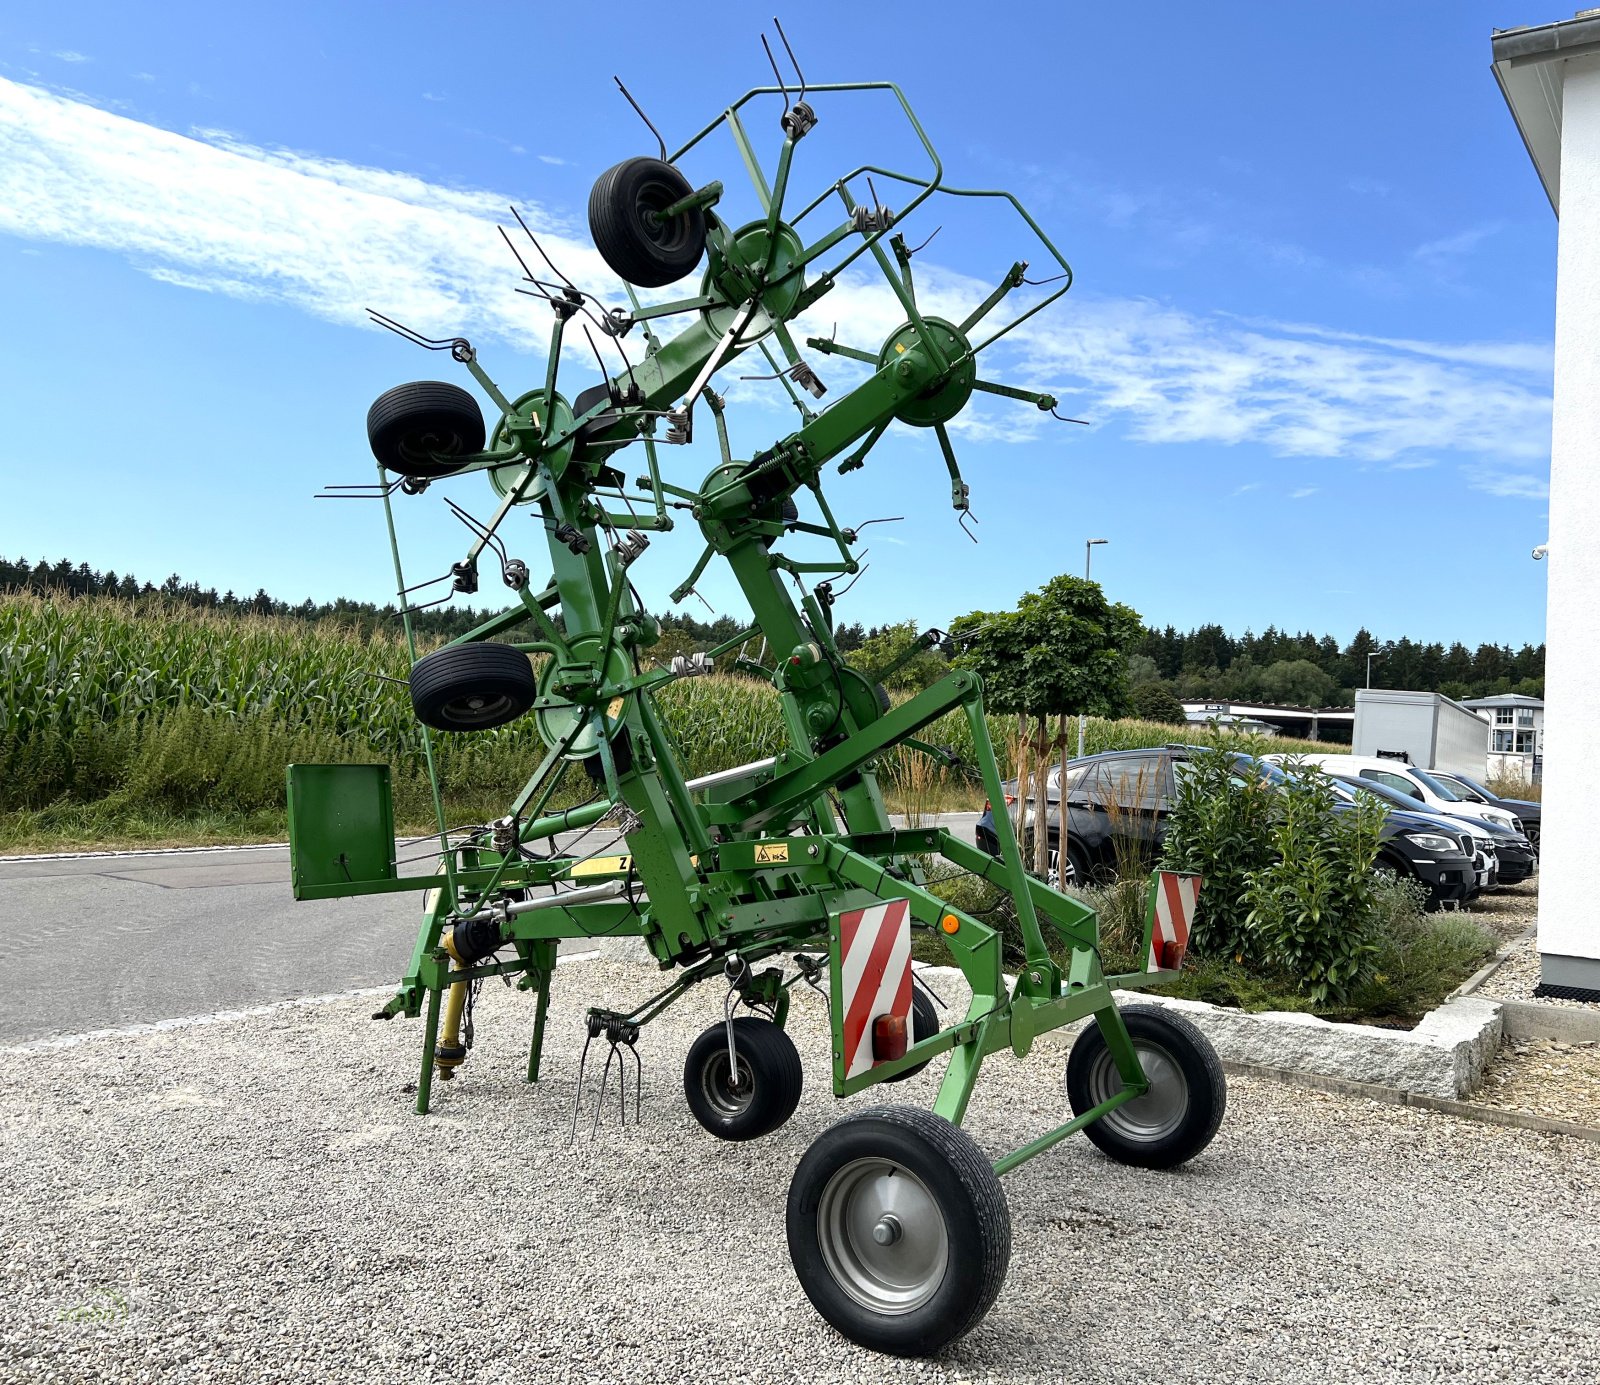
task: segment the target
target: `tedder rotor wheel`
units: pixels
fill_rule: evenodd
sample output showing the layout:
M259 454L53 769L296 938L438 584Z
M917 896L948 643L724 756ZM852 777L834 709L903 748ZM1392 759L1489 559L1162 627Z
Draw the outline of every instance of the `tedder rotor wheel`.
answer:
M932 1000L921 990L913 986L911 1026L913 1043L932 1037L941 1029ZM933 1060L930 1059L883 1079L886 1084L905 1080L922 1071Z
M1121 1015L1150 1085L1148 1091L1089 1124L1084 1131L1095 1145L1119 1163L1162 1170L1180 1165L1206 1148L1221 1125L1226 1105L1226 1083L1220 1060L1211 1044L1191 1021L1154 1005L1122 1007ZM1067 1064L1067 1094L1074 1114L1081 1114L1121 1091L1124 1084L1098 1024L1092 1023L1077 1038Z
M429 479L450 475L462 464L457 460L482 451L485 443L485 425L481 411L472 394L448 382L422 381L398 385L378 397L370 407L367 419L368 438L374 456L384 467L405 477Z
M688 1052L684 1073L685 1094L690 1110L702 1126L721 1139L735 1142L758 1138L776 1130L788 1120L798 1106L803 1084L801 1060L791 1037L775 1023L761 1017L739 1016L733 1020L737 1068L730 1067L726 1026L718 1022L699 1035Z
M415 714L423 723L438 730L456 732L483 730L509 722L527 712L538 696L538 682L528 657L509 645L487 642L445 646L423 657L412 668L409 683Z
M607 265L625 281L641 287L663 287L693 271L704 251L707 233L704 211L697 207L663 219L659 213L694 190L678 168L657 158L639 157L622 161L602 174L592 187L587 213L593 242Z
M837 1123L816 1139L796 1170L787 1201L787 1237L793 1264L804 1291L822 1316L849 1339L869 1349L905 1356L931 1355L974 1327L990 1309L1004 1281L1012 1245L1007 1201L989 1161L970 1137L946 1119L918 1107L874 1107Z

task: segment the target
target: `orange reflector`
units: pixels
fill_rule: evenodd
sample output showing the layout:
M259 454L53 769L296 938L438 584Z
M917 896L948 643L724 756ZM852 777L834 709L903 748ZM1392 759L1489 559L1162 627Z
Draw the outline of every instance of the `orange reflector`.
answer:
M1158 954L1160 969L1176 971L1180 969L1186 952L1186 943L1168 940L1164 940L1159 943Z
M873 1020L873 1057L876 1062L891 1061L903 1057L907 1048L907 1029L905 1016L888 1013Z
M952 914L946 914L941 918L940 925L941 929L947 934L953 934L957 932L960 926L958 918Z

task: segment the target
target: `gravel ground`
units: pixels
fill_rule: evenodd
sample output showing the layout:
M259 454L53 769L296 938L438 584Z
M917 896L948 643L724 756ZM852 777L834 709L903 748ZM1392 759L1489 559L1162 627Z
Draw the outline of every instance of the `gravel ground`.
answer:
M814 1316L789 1268L781 1220L789 1176L804 1147L842 1113L825 1088L823 1007L802 995L792 1021L811 1085L793 1121L751 1145L718 1144L691 1121L681 1097L681 1053L721 1006L708 987L645 1035L645 1121L565 1148L584 1005L635 1000L656 984L655 973L617 962L582 962L559 974L542 1087L519 1082L532 1002L494 985L482 994L475 1058L425 1121L407 1110L420 1027L369 1022L370 998L6 1057L0 1089L0 1381L629 1381L1091 1381L1234 1382L1594 1381L1600 1374L1600 1269L1593 1252L1600 1146L1236 1078L1228 1117L1214 1145L1181 1173L1154 1174L1112 1165L1084 1141L1070 1140L1005 1179L1015 1229L1011 1276L987 1321L939 1360L898 1363L853 1348ZM1062 1115L1062 1053L1051 1044L1025 1062L991 1058L966 1126L990 1153L1016 1145ZM894 1100L931 1101L938 1065L895 1090Z
M1516 885L1504 887L1480 895L1461 911L1464 916L1470 917L1506 941L1515 939L1532 927L1537 918L1538 900L1537 877Z
M1486 1105L1521 1110L1600 1128L1600 1043L1567 1043L1541 1037L1507 1041L1485 1074L1483 1084L1470 1099Z
M1474 994L1487 999L1528 1001L1536 1004L1576 1008L1591 1011L1600 1011L1600 1003L1534 996L1533 992L1540 980L1540 963L1536 937L1517 937L1509 944L1503 962Z

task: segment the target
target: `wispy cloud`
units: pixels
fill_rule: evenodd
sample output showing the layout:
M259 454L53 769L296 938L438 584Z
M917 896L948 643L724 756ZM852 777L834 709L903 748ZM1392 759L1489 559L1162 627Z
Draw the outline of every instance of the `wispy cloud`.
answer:
M548 317L514 292L518 274L495 228L512 197L505 192L443 186L408 174L256 145L219 130L187 136L140 123L66 96L0 79L0 229L31 241L94 246L125 257L142 272L186 288L283 304L334 322L363 325L370 304L428 334L496 338L538 353L547 337ZM1151 444L1255 444L1278 454L1418 467L1444 453L1484 460L1467 469L1467 483L1497 495L1538 495L1549 433L1549 348L1541 344L1431 342L1360 335L1303 324L1252 323L1141 300L1093 298L1074 292L1054 311L1033 319L1005 340L985 372L1058 393L1073 413ZM798 331L872 347L900 325L904 311L880 278L852 272L813 309ZM621 302L621 290L587 240L562 217L518 197L526 216L560 266L581 285ZM962 437L983 441L1028 440L1063 425L1023 405L987 399L956 422ZM959 321L993 285L919 258L918 289L925 311ZM836 395L854 379L851 364L833 356L818 362Z
M93 61L89 56L75 50L55 50L49 55L60 61L71 64L79 64Z
M1231 498L1240 496L1260 489L1260 482L1243 483L1236 487L1231 494Z
M1318 493L1321 488L1313 486L1306 486L1297 488L1289 493L1289 499L1296 500L1307 498Z
M0 229L26 238L100 247L124 256L143 272L186 287L283 303L338 323L364 324L367 305L379 307L431 336L472 330L533 348L545 339L548 324L529 299L514 294L518 273L496 229L510 199L502 193L442 186L405 174L247 144L225 131L207 131L195 138L158 129L46 91L0 80ZM593 248L570 238L536 205L521 201L522 210L569 274L585 282L613 283Z
M1473 488L1496 496L1508 498L1542 500L1549 498L1549 484L1546 476L1505 470L1486 464L1470 464L1462 468Z
M1504 226L1504 222L1496 221L1468 228L1454 234L1419 245L1412 253L1412 258L1421 263L1437 266L1456 260L1472 252L1480 243L1498 233Z
M537 156L539 161L548 165L557 166L566 166L569 160L556 156L542 153Z

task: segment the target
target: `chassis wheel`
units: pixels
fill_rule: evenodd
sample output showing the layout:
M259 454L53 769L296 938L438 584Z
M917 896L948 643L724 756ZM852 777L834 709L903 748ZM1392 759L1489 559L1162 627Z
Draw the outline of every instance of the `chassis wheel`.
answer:
M693 271L704 251L706 239L705 213L699 207L663 220L658 213L694 190L677 168L656 158L640 157L625 160L603 173L592 187L588 208L589 225L596 248L609 267L625 281L643 287L662 287Z
M446 646L427 655L413 666L409 681L414 710L419 720L436 729L455 732L481 730L504 724L526 713L538 696L537 680L527 656L508 645L493 642Z
M718 1022L699 1035L688 1052L684 1073L685 1095L692 1114L711 1134L732 1142L758 1138L776 1130L788 1120L797 1107L803 1087L803 1070L793 1040L775 1023L760 1017L740 1016L733 1020L737 1068L730 1067L726 1027Z
M483 451L486 429L478 402L462 388L445 382L425 381L399 385L379 396L370 407L366 426L373 455L386 468L408 478L434 478L452 474L461 464L452 459Z
M1012 1244L1006 1200L990 1163L969 1136L942 1117L915 1107L878 1107L850 1117L829 1128L813 1143L795 1172L787 1202L787 1235L792 1260L803 1290L822 1316L849 1339L870 1349L906 1356L933 1354L975 1326L992 1305L1005 1279Z
M939 1031L940 1025L933 1003L926 993L913 985L911 1027L913 1041L920 1041L931 1037ZM885 1083L901 1082L922 1071L933 1059L929 1059L901 1072L884 1079Z
M1188 1019L1154 1006L1125 1006L1120 1012L1151 1088L1086 1127L1087 1137L1109 1157L1128 1165L1163 1169L1178 1166L1203 1150L1217 1133L1226 1108L1226 1083L1220 1062L1211 1044ZM1121 1091L1124 1085L1098 1023L1091 1023L1080 1035L1071 1051L1067 1069L1067 1094L1074 1114L1080 1114Z

